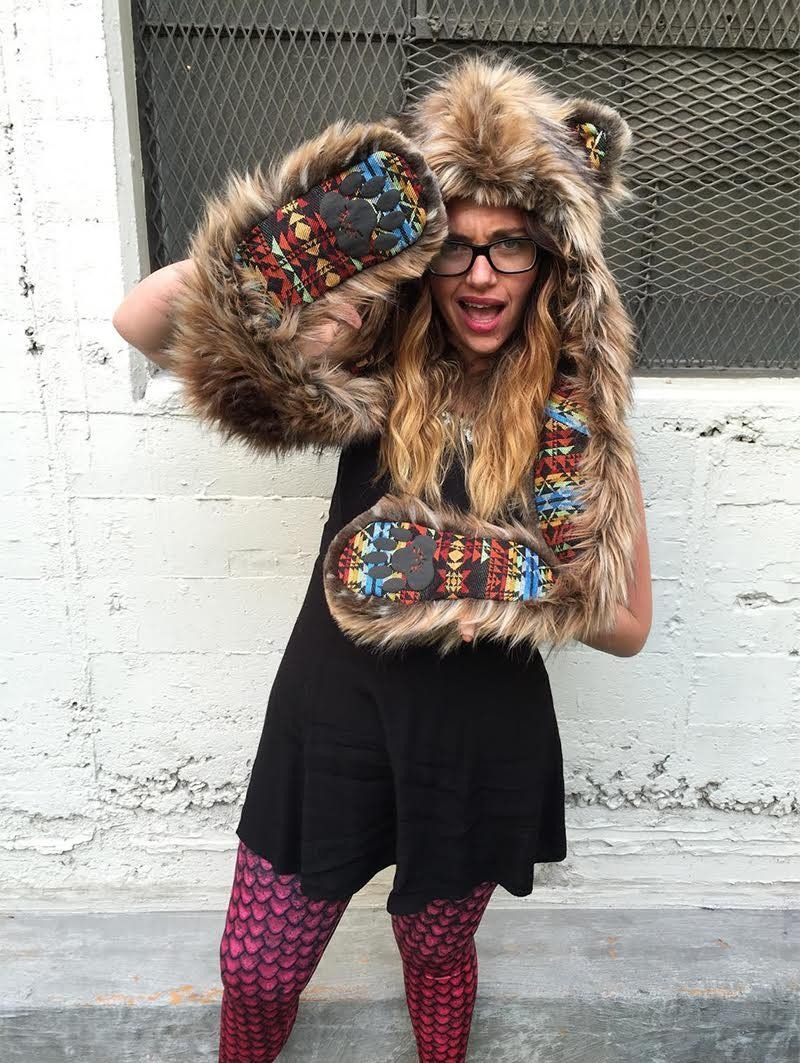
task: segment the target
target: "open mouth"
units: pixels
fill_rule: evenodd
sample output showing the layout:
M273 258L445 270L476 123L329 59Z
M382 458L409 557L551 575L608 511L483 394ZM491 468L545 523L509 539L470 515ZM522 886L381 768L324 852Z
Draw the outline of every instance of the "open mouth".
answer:
M483 298L477 299L463 298L457 300L465 324L473 331L481 333L489 332L496 327L502 316L505 306L502 301Z

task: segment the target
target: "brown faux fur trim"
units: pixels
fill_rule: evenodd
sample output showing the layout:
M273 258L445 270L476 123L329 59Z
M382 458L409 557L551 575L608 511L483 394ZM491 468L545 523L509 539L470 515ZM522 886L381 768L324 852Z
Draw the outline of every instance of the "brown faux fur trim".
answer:
M285 452L293 448L339 446L380 433L392 401L391 374L385 365L386 326L397 284L420 276L446 234L446 218L436 182L420 153L398 131L381 124L356 124L339 121L288 155L279 168L230 177L225 195L208 200L205 215L193 237L189 253L197 269L176 302L175 325L168 351L175 373L182 379L187 403L201 417L258 451ZM262 276L254 269L242 269L232 263L233 250L244 232L276 208L379 149L395 152L410 161L422 183L427 220L417 242L385 262L362 271L308 306L288 308L278 326L270 324ZM374 353L375 370L355 377L347 368L324 356L304 360L296 346L297 330L312 328L344 301L359 308L365 323L354 337L346 361Z
M547 630L546 614L529 612L525 605L470 599L427 601L408 606L384 598L363 596L350 591L338 578L337 561L349 537L373 520L406 520L443 530L451 530L470 535L484 535L517 540L544 554L548 550L536 534L519 522L496 524L482 521L449 505L430 507L416 497L386 494L368 511L359 515L340 530L330 544L324 560L323 577L326 597L332 614L337 623L355 642L385 651L413 644L435 645L441 656L458 648L462 641L458 626L458 621L480 621L480 635L500 635L518 645L530 637L532 622L537 633Z
M601 244L601 211L633 197L621 180L620 164L632 141L631 129L613 108L584 98L562 100L553 95L533 73L509 61L489 61L473 55L459 63L416 104L394 119L394 124L414 141L437 177L444 202L460 197L491 206L513 206L533 211L566 252L589 253ZM600 170L592 169L574 131L575 121L597 121L608 133L609 147Z
M561 326L567 376L591 431L581 463L583 509L573 522L577 558L557 568L555 594L526 604L460 599L408 605L352 593L336 577L336 559L348 537L378 515L417 520L417 514L433 527L518 539L534 547L548 561L537 526L492 525L445 507L433 511L417 500L385 496L373 509L355 518L331 543L325 561L325 586L331 612L342 629L356 641L385 649L416 643L434 644L443 654L460 646L459 620L477 623L476 641L483 636L527 644L532 652L540 641L556 646L612 629L632 578L639 519L633 486L636 466L632 437L626 421L631 404L633 329L602 253L602 211L633 197L624 186L619 166L633 139L627 123L611 108L584 98L562 101L547 91L534 75L508 62L490 63L475 57L463 61L409 112L393 120L419 146L437 178L445 202L459 196L487 205L514 205L533 212L553 234L570 265L568 286L562 294ZM573 126L587 120L607 130L609 146L599 171L592 168Z
M582 547L574 561L559 564L535 524L515 520L498 523L487 522L447 504L431 508L416 497L387 494L341 529L330 543L324 560L323 577L328 606L336 623L355 642L385 651L415 644L434 645L442 656L461 646L460 621L476 623L475 643L482 637L505 640L512 645L526 645L531 655L543 641L554 647L613 628L619 605L624 604L633 570L633 546L638 530L638 513L631 488L632 446L627 429L613 419L617 436L609 438L609 421L595 415L593 395L581 384L580 400L590 425L590 434L580 467L585 482L580 493L584 509L573 521L575 535L570 538ZM373 520L404 520L472 536L496 537L521 542L537 552L556 574L555 586L547 597L522 604L470 599L427 601L412 605L356 593L344 585L338 575L338 559L349 538ZM552 389L556 392L566 377L559 373Z
M630 127L617 111L607 105L585 97L570 98L559 105L558 112L559 119L568 129L586 121L605 131L607 138L607 148L599 169L590 168L589 173L603 206L615 212L623 204L630 203L637 197L624 185L621 173L621 162L632 146L633 136Z

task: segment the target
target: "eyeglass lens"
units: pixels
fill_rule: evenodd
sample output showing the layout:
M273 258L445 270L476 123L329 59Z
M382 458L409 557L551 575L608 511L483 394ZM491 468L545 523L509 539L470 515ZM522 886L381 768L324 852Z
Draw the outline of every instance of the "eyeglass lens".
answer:
M492 267L499 272L522 272L531 268L536 261L536 246L533 240L522 238L502 241L490 246L487 253ZM473 252L472 245L445 241L439 253L431 262L429 267L432 272L443 275L455 275L466 271L470 268Z

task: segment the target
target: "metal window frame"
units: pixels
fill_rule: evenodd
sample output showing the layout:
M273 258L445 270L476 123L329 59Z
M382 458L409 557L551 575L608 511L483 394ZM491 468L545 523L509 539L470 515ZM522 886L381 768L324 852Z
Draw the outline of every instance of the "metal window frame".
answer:
M344 25L345 0L333 0L318 12L308 0L290 0L271 7L255 0L233 5L227 0L205 3L206 11L225 3L238 14L246 7L265 15L251 25L198 17L198 3L187 0L131 0L139 120L145 169L145 211L148 243L154 268L170 259L168 205L162 174L170 172L168 152L155 133L159 112L158 81L146 38L211 37L218 43L221 39L283 42L285 47L319 45L320 55L333 42L391 41L399 56L398 99L407 100L424 70L432 70L467 46L516 55L543 55L553 62L568 62L572 52L582 57L588 74L602 57L636 55L668 56L670 48L694 57L710 54L734 58L743 50L789 58L800 69L800 8L791 4L786 17L765 21L764 13L785 11L785 0L675 0L670 4L648 0L551 0L546 19L537 17L537 5L528 0L511 0L500 6L493 0L393 0L390 28L376 25L380 4L360 8L353 26ZM659 316L670 315L670 299L683 312L686 343L675 363L637 357L637 376L796 376L800 371L800 330L793 341L794 322L800 322L800 267L783 257L777 287L762 296L751 276L751 290L714 288L712 265L697 273L698 290L680 293L687 269L666 237L682 231L658 220L658 198L639 219L628 213L609 221L608 239L612 269L622 260L628 267L619 271L620 286L637 328L637 349L658 344L645 333L660 327ZM694 356L691 346L702 347L702 325L710 311L719 314L738 342L739 363L730 365L711 344L705 357ZM727 318L728 311L739 312L744 328L754 319L781 339L772 357L757 358L758 336L746 342ZM652 240L655 223L661 224L657 260L661 287L652 295L647 253L635 244ZM724 190L716 206L718 227L732 224L725 214ZM158 14L185 8L191 18L157 21ZM720 244L720 232L699 227L690 233ZM787 243L795 234L783 230L779 252L787 257ZM618 105L618 100L588 88L585 93ZM576 22L575 11L582 3L591 14ZM682 216L679 194L667 206ZM319 25L301 24L310 12L319 17ZM692 144L676 141L670 146L690 152ZM562 39L568 23L574 39ZM792 162L800 176L800 154ZM780 313L786 313L786 342ZM618 243L627 248L627 256L618 254ZM246 166L245 160L232 159L232 165ZM737 307L741 298L748 300L743 310ZM643 221L651 225L645 237Z

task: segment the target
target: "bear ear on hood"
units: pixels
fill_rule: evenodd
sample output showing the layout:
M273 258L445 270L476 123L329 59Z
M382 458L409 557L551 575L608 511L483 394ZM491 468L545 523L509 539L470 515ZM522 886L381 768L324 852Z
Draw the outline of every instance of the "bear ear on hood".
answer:
M566 100L563 105L562 120L569 130L589 169L595 176L596 185L601 191L601 198L605 205L614 205L634 198L633 194L624 184L621 164L633 141L633 136L630 126L614 108L587 98L581 97Z

